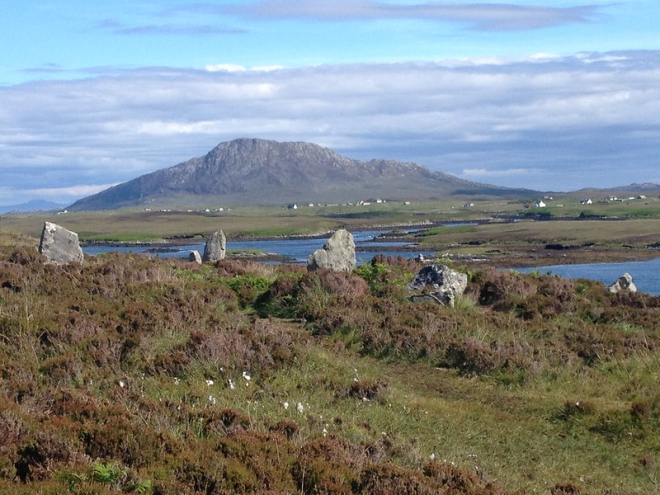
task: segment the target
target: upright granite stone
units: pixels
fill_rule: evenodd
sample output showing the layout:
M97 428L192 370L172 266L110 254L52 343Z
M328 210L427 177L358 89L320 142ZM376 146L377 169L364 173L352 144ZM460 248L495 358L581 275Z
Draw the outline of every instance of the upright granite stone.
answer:
M47 257L47 262L52 264L63 265L73 262L83 263L84 255L79 243L78 234L53 223L45 222L43 229L39 248L39 252Z
M441 304L453 307L455 302L456 297L463 294L467 286L467 275L451 269L445 265L434 264L425 267L420 270L409 285L408 289L418 293L413 295L409 298L413 301L431 300Z
M608 286L608 291L612 293L617 293L623 290L627 290L630 292L637 292L637 289L630 274L625 273L616 281Z
M338 229L331 237L322 248L309 255L307 267L308 271L314 271L321 268L324 268L336 271L344 271L351 272L356 265L355 245L353 235L345 229Z
M191 250L189 254L189 261L199 263L197 264L202 264L202 258L200 254L197 250Z
M215 232L207 239L204 249L203 257L202 258L204 262L209 262L213 263L224 259L226 255L226 237L222 230Z

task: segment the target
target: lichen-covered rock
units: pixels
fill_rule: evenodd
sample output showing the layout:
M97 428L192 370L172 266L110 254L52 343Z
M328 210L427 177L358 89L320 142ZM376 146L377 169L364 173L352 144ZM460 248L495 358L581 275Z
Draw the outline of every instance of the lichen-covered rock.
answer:
M307 270L314 271L321 268L324 268L336 271L352 271L356 265L355 245L353 235L345 229L338 229L325 244L322 249L317 250L308 256Z
M624 273L619 279L607 287L610 293L617 293L623 290L627 290L630 292L637 292L637 288L633 282L632 276L628 273Z
M197 264L202 264L202 258L200 254L197 250L191 250L189 254L189 261L199 263Z
M83 263L84 259L84 255L79 243L78 234L56 224L45 221L42 232L39 249L39 252L45 256L48 263L63 265L73 262Z
M467 275L451 269L445 265L434 264L425 267L420 270L409 285L408 289L417 293L411 296L412 301L432 300L441 304L453 307L455 302L456 297L463 294L467 286Z
M202 258L204 262L209 262L213 263L224 259L226 255L226 237L222 230L215 232L207 239L204 249L203 257Z

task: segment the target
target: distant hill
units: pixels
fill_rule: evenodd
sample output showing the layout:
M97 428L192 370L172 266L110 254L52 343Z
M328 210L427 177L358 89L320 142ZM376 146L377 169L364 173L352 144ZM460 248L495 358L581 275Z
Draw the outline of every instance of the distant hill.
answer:
M627 185L618 186L610 188L586 188L571 192L563 193L564 196L570 197L605 196L641 195L655 194L660 193L660 184L649 182L644 183L634 183Z
M634 183L627 186L620 186L613 188L607 190L611 191L635 191L639 192L650 191L660 191L660 184L648 182L644 183Z
M20 204L12 205L8 205L0 206L0 213L17 212L46 211L62 209L65 205L48 201L40 200L33 200L28 202Z
M142 205L252 204L280 204L296 202L332 203L351 202L373 198L405 200L438 199L453 196L508 196L515 197L538 194L532 190L512 189L467 181L445 173L435 172L417 164L379 159L364 161L347 158L327 148L304 142L279 142L255 139L238 139L220 144L203 157L193 158L175 166L144 175L80 200L67 208L72 211L112 209Z

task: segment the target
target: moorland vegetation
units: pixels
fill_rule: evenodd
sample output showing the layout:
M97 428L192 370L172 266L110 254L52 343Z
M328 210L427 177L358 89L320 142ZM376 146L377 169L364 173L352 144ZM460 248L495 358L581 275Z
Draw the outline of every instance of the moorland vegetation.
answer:
M350 273L308 272L302 267L227 259L203 266L183 260L112 254L88 258L84 264L45 265L31 238L3 233L0 251L0 492L9 494L114 493L190 494L251 493L394 493L501 494L652 493L657 489L660 440L660 298L640 293L609 293L602 284L586 280L567 280L542 272L527 274L484 267L454 266L468 274L468 289L454 307L410 303L406 286L421 265L401 258L377 258Z

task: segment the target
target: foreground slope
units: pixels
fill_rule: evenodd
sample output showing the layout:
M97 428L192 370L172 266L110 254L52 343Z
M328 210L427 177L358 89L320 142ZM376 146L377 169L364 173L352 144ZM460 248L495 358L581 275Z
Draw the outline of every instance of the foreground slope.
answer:
M175 166L148 174L80 200L68 208L73 211L109 209L150 204L278 204L292 202L349 202L378 197L390 199L435 199L451 195L521 195L532 191L509 189L466 181L445 173L435 172L419 165L388 160L373 160L366 162L345 157L327 148L304 142L279 142L255 139L239 139L219 144L204 157L197 157Z
M110 255L62 267L45 265L32 245L18 249L0 246L0 494L122 493L187 494L267 493L500 495L503 491L534 494L654 493L660 470L657 459L660 436L660 298L637 293L609 294L601 284L487 269L471 270L468 291L454 308L409 302L405 285L421 265L408 261L379 259L350 273L306 272L303 267L266 265L230 260L203 266L182 260Z

